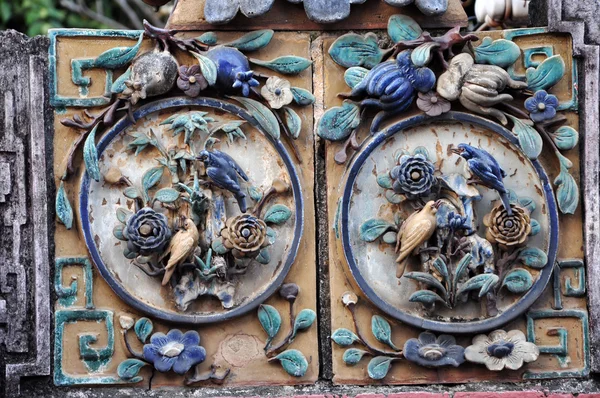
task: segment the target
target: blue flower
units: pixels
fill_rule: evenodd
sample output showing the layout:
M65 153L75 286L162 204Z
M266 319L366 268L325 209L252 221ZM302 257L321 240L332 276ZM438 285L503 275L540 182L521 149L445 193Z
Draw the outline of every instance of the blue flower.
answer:
M539 90L530 98L525 101L525 107L530 113L530 118L535 122L539 122L551 119L556 115L556 109L559 104L557 97L548 93L544 90Z
M200 344L200 335L195 331L189 331L184 334L179 329L171 329L167 335L159 332L152 335L149 344L144 345L143 352L143 356L145 360L153 364L154 368L161 372L167 372L172 369L175 373L183 375L192 367L204 361L206 357L206 350Z
M448 226L451 230L456 231L460 230L461 229L469 229L469 225L467 225L467 218L453 212L449 212L447 218Z
M248 71L246 72L238 72L236 75L236 79L233 84L232 88L242 88L242 92L243 96L247 97L250 95L250 91L251 87L255 87L259 85L259 83L254 77L254 71Z
M418 339L413 338L406 341L403 352L405 358L410 361L426 367L438 367L451 365L457 367L465 361L464 352L464 348L456 344L455 337L448 335L441 335L437 337L433 334L429 332L424 332L420 334Z
M390 175L393 181L392 187L395 192L406 196L410 200L429 195L436 181L434 174L434 165L421 154L417 154L413 156L405 155L401 157L398 165L391 170Z

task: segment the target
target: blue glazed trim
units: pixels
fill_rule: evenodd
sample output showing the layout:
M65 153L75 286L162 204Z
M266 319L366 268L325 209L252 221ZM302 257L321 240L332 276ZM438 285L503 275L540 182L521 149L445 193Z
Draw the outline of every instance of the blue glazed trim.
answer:
M115 279L111 272L102 260L94 241L89 220L89 210L88 197L90 186L90 178L86 173L82 180L80 191L80 218L85 240L92 260L103 277L119 297L134 308L153 317L169 322L192 324L205 324L225 321L239 316L255 309L275 292L283 282L295 260L304 226L304 213L303 198L298 173L287 151L281 141L273 139L247 111L235 105L214 98L197 98L177 97L157 101L147 104L135 111L133 117L135 121L155 112L175 109L185 107L206 107L221 110L235 115L247 121L267 138L277 151L285 165L290 177L295 203L295 223L294 238L290 246L289 254L278 275L269 286L252 301L223 313L208 315L186 315L173 313L160 310L141 301L129 293L119 281ZM127 128L134 124L128 117L123 117L102 138L96 147L100 157L111 141Z
M535 326L535 320L543 319L562 318L576 318L581 321L583 334L583 342L582 346L584 363L584 367L578 370L573 370L549 372L535 372L527 371L523 376L524 379L541 379L569 377L585 377L589 375L590 371L589 323L588 319L588 315L585 311L577 310L566 310L562 311L550 310L540 310L527 312L527 341L535 343L536 339ZM562 328L558 328L559 345L553 346L538 346L541 353L555 355L559 361L566 364L568 360L568 330Z
M57 258L55 262L55 267L56 271L55 276L55 288L58 298L59 304L64 307L69 307L73 305L77 298L78 284L77 280L72 281L68 288L62 284L63 276L63 269L67 266L82 266L84 277L85 299L85 309L94 309L93 300L93 283L92 266L87 257L65 257L63 258Z
M65 97L58 94L57 55L58 38L63 37L91 37L114 38L138 39L142 31L138 30L133 31L125 30L107 30L77 29L51 29L48 34L50 40L49 55L49 76L50 104L54 107L62 109L63 108L72 106L77 107L92 107L106 105L110 103L110 98L104 97ZM112 71L106 69L105 91L109 92L113 82Z
M380 309L396 319L416 327L443 333L453 333L457 334L478 333L501 327L526 311L540 296L550 280L557 252L559 231L557 206L548 177L538 161L531 161L543 185L550 221L550 231L548 261L535 285L514 305L497 317L475 322L449 323L424 319L401 311L391 305L381 298L369 285L360 272L350 243L349 210L355 182L359 172L374 150L384 143L392 136L416 125L437 121L456 121L474 124L490 130L498 134L518 148L518 140L513 134L501 126L487 119L481 117L459 112L449 112L438 117L432 118L422 115L415 116L401 121L378 133L366 144L356 158L350 169L342 197L342 210L341 217L343 250L351 272L359 286L368 298Z

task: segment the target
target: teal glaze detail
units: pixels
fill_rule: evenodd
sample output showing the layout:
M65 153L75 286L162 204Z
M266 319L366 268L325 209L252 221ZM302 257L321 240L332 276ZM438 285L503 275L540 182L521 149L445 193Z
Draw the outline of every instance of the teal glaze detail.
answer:
M59 95L58 86L57 59L59 38L66 37L90 37L113 38L138 39L143 31L109 30L71 29L51 29L48 34L50 40L49 55L50 104L54 107L62 108L74 106L79 107L94 107L106 105L110 103L110 97L103 96L95 97L87 97L87 87L91 81L86 85L80 85L80 97L67 97ZM72 60L70 64L76 63L75 68L73 68L71 77L74 82L88 82L89 78L83 76L82 71L93 66L93 59L87 59L83 60ZM113 74L111 69L106 69L106 76L104 86L104 93L110 93L113 83Z
M581 297L585 296L586 290L586 278L584 262L578 259L570 259L568 260L560 261L555 266L553 278L554 299L554 303L553 307L555 310L559 310L563 309L562 300L562 296L569 297ZM575 277L577 280L577 286L573 287L573 280L569 277L565 277L565 289L563 294L562 288L561 273L562 269L573 269L575 273Z
M54 383L59 386L66 386L88 384L124 384L124 382L117 377L104 375L68 375L63 368L63 342L65 327L68 324L73 324L79 321L105 323L108 336L106 348L91 348L90 344L97 342L97 335L88 334L79 336L79 346L81 359L90 373L99 373L106 367L112 358L114 351L114 335L113 312L105 310L94 310L79 309L75 310L58 310L55 314L55 342L54 365Z
M509 40L503 39L494 40L490 37L485 37L480 45L474 48L475 59L477 63L484 63L498 66L505 68L514 64L521 54L521 50L517 44Z
M283 56L272 60L266 61L250 58L250 62L253 64L258 65L277 72L288 75L295 75L300 73L308 68L312 65L312 61L302 57L294 56Z
M582 341L582 346L584 365L582 369L550 372L536 372L528 371L524 373L523 379L543 379L569 377L586 377L590 372L589 322L586 311L576 310L536 310L527 313L527 340L535 344L536 338L536 332L535 321L542 319L565 318L576 318L580 320L583 332ZM565 328L557 327L550 330L558 336L558 345L546 346L538 345L541 354L555 355L560 364L567 364L569 360L568 355L568 332Z
M535 61L533 57L537 55L541 55L547 58L549 58L554 55L553 52L553 48L550 46L542 46L538 47L523 49L523 53L524 61L526 68L533 67L538 67L542 61Z
M333 43L329 49L329 54L336 63L343 67L348 68L358 66L362 66L368 69L372 68L380 63L384 55L383 51L379 48L377 36L374 33L370 32L363 36L355 33L348 33L340 37Z
M55 260L55 290L57 294L59 304L63 307L71 307L76 301L78 289L78 280L73 280L67 288L62 284L64 267L69 266L81 266L83 270L85 293L85 309L94 309L92 293L93 293L93 286L92 267L91 263L87 257L62 257Z
M341 197L338 201L337 207L334 219L333 228L335 235L336 239L340 239L340 230L341 210Z

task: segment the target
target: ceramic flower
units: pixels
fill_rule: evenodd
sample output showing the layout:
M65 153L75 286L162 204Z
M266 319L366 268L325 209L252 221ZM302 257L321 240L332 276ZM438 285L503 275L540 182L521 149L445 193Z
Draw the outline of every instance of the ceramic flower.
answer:
M259 83L254 77L253 71L246 72L238 72L235 82L233 84L233 88L242 88L242 94L246 97L250 95L250 91L251 87L255 87L259 85Z
M182 90L187 96L193 97L197 97L200 93L200 92L208 87L208 83L202 74L199 65L193 65L189 67L187 66L181 66L179 69L179 76L177 80L177 84L178 88Z
M449 101L440 96L435 92L431 91L427 93L418 93L417 104L418 108L425 112L429 116L438 116L449 111L451 107L451 105Z
M449 212L447 217L448 227L453 230L456 231L463 229L468 229L470 228L468 224L467 223L467 218L455 213L456 212L450 211L452 212Z
M171 238L171 231L168 225L168 221L165 215L157 212L146 206L130 217L123 231L123 235L127 240L127 249L131 252L144 256L154 253L159 253L163 251Z
M421 154L417 154L412 156L406 155L401 157L397 166L392 169L390 176L393 181L392 187L395 192L404 195L409 199L415 199L419 197L427 196L431 191L436 181L434 174L434 165Z
M424 332L420 334L418 339L413 338L406 341L403 352L405 358L410 361L418 364L422 366L431 367L452 366L457 367L465 361L464 352L464 348L456 344L455 337L448 335L441 335L437 337L433 334L429 332Z
M270 106L274 109L279 109L286 105L290 104L293 100L293 95L291 91L291 85L289 81L273 76L268 79L262 88L261 91L262 96L268 101Z
M153 334L150 339L150 343L143 346L143 356L145 360L153 364L154 368L161 372L167 372L172 369L177 374L183 375L194 366L204 361L206 357L206 352L204 347L200 346L200 337L196 331L189 331L184 334L179 329L172 329L166 335L159 332Z
M279 290L279 295L283 298L289 301L294 301L297 297L299 293L299 286L294 283L288 283L282 285Z
M556 109L559 104L557 97L548 93L544 90L539 90L531 97L525 101L525 107L530 113L530 118L535 122L540 122L554 118L556 114Z
M254 78L254 74L250 67L248 59L242 52L235 48L223 46L217 46L212 48L205 54L217 67L217 74L216 87L220 90L227 92L237 92L241 91L244 96L249 96L252 87L257 87L260 83Z
M528 237L531 232L531 219L527 210L515 204L511 204L513 213L510 217L501 203L492 209L484 218L483 222L487 228L486 235L486 239L492 243L496 243L506 251L510 248L521 247L526 244Z
M238 216L229 218L226 223L226 227L220 232L224 247L231 250L234 257L239 258L247 257L252 258L256 257L261 249L269 244L267 237L267 227L264 221L250 214L245 213Z
M479 335L474 337L472 341L472 345L465 349L465 356L467 360L471 362L485 364L488 369L494 371L499 371L505 368L513 370L516 370L522 367L524 362L534 362L539 356L539 348L533 343L527 342L524 333L518 330L514 330L507 332L503 330L497 330L487 335Z

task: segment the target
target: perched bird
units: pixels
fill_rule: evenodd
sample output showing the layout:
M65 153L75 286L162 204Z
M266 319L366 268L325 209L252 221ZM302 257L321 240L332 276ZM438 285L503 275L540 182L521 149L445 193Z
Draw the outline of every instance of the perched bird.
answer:
M410 215L403 223L397 236L396 252L399 254L396 260L398 264L397 271L397 278L401 278L405 271L409 256L424 243L431 238L436 229L437 224L436 219L436 214L441 202L429 201L421 210Z
M160 257L159 261L170 255L169 260L165 268L165 274L163 278L162 285L166 285L169 281L177 266L183 263L194 253L199 241L199 233L197 228L192 219L186 218L184 219L182 227L184 228L176 233L171 240L168 248Z
M510 201L508 191L505 187L502 178L506 177L506 173L492 155L485 150L476 148L464 143L460 143L457 149L452 147L451 152L456 154L467 160L469 169L480 181L486 187L496 190L500 196L501 201L509 216L513 214L510 205Z
M246 195L242 190L239 183L238 176L245 181L249 180L247 176L238 164L226 153L216 150L206 151L208 150L202 150L197 158L202 161L206 167L206 171L208 176L216 186L229 191L233 194L237 201L240 209L242 213L247 212Z

